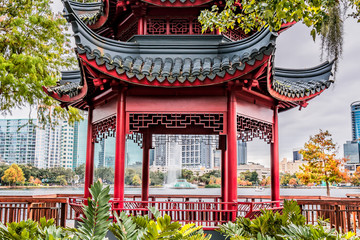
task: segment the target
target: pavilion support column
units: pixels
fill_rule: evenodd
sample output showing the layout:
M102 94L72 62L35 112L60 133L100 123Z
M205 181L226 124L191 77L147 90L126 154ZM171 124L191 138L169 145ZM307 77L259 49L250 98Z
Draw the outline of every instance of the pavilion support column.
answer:
M125 130L126 126L125 113L125 91L123 88L119 93L118 97L117 108L116 115L117 113L116 122L116 137L115 160L115 165L114 188L114 199L120 201L119 208L123 207L124 194L125 180L125 149L126 137Z
M87 144L86 159L85 174L84 193L84 197L86 198L90 197L90 193L89 189L93 183L94 167L94 150L93 131L92 119L93 113L93 108L91 105L88 110L88 118L87 139Z
M142 175L142 187L141 200L144 201L148 201L149 197L149 188L150 180L149 171L150 163L149 152L151 148L152 136L152 134L148 133L144 133L143 136L143 143L142 141L143 147L143 156Z
M237 202L237 126L236 97L234 92L230 91L228 97L228 121L227 132L228 130L227 139L227 165L228 173L227 171L228 187L228 202L233 202L233 203ZM229 206L229 209L233 209L237 206ZM232 215L232 220L235 220L236 216Z
M144 35L144 17L140 17L138 20L138 35Z
M228 171L227 152L226 139L226 135L220 135L219 138L219 147L221 151L221 179L221 197L223 202L228 202L228 195L227 197L228 189L228 179L227 181Z
M280 188L279 161L279 149L278 128L278 109L277 105L274 109L273 120L273 140L271 144L271 200L274 201L279 201L280 199ZM279 208L280 204L280 203L276 204Z

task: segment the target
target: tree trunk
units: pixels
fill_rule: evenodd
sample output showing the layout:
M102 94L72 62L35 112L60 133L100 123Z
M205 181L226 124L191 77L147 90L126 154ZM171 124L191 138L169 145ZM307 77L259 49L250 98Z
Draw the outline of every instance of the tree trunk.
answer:
M328 197L330 197L330 189L329 182L326 182L327 194Z

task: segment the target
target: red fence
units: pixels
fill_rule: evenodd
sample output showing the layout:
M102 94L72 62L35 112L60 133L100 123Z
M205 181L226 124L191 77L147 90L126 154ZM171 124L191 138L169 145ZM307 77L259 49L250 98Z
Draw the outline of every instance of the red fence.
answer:
M112 212L117 212L124 211L130 215L143 215L147 214L152 218L152 215L148 208L153 207L157 209L162 213L169 215L173 221L177 221L183 224L190 223L195 223L196 225L203 226L206 228L213 228L229 221L233 221L238 217L242 216L243 217L253 218L261 214L261 209L267 209L275 211L281 211L282 209L279 202L237 202L233 203L229 202L205 201L195 201L191 199L193 201L175 201L171 200L155 201L120 201L116 199L111 201L111 208ZM78 217L83 213L81 207L85 199L79 198L70 198L69 202Z
M245 196L239 196L239 200L237 203L222 203L220 196L213 196L155 195L151 196L149 202L140 202L140 195L126 195L125 205L122 209L129 212L136 212L136 214L148 213L147 206L153 206L170 215L173 219L183 222L189 221L210 227L220 224L229 220L233 219L233 216L245 216L251 218L259 215L261 209L272 209L275 211L280 211L273 202L269 202L270 196L257 196L253 195ZM54 218L59 225L65 226L68 220L73 220L79 217L82 212L82 204L85 199L81 198L73 198L73 195L58 195L34 196L8 196L0 197L0 221L4 223L8 222L25 220L30 218L36 220L43 216L47 218ZM292 199L297 200L308 223L313 224L320 218L328 218L330 227L339 229L356 231L360 229L360 199L338 198L307 196L282 196L283 199ZM112 202L113 210L121 210L120 205L116 202ZM237 206L237 210L236 215L233 210L234 204Z
M54 219L56 224L65 227L66 223L67 215L69 209L68 207L67 198L57 198L56 195L46 196L30 196L16 197L14 196L0 197L0 222L4 223L11 222L19 222L23 220L32 219L35 221L39 221L41 217L50 218Z

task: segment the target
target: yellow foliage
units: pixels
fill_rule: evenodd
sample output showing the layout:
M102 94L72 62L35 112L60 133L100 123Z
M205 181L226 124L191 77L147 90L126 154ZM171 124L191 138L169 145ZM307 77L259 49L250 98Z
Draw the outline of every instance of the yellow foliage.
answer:
M25 178L22 170L17 164L13 164L4 172L4 176L2 176L1 180L7 182L12 185L13 185L16 183L23 183L25 182Z

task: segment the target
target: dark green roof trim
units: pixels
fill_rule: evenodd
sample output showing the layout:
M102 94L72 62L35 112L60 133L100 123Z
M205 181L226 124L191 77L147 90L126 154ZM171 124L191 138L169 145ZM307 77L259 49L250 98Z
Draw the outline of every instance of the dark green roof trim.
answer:
M150 81L156 80L162 82L167 77L170 82L177 80L181 82L186 80L193 81L196 79L202 80L208 77L212 80L216 75L221 76L227 72L233 74L238 70L243 70L246 65L253 65L256 60L262 60L265 55L271 55L273 51L277 34L265 29L255 34L248 38L235 42L230 42L222 36L216 35L194 35L170 36L166 35L156 36L136 36L129 42L121 42L99 36L85 25L65 2L65 6L68 11L66 17L72 24L77 49L79 54L86 54L88 60L96 60L97 66L105 65L108 71L115 69L119 75L125 73L130 77L136 76L139 80L145 77Z
M83 3L72 1L66 1L72 9L85 24L90 25L95 24L96 22L100 17L100 16L104 15L104 4L102 0L98 2ZM65 10L66 14L67 10Z
M312 68L304 69L293 69L275 68L273 76L272 87L277 93L286 97L293 98L301 98L310 96L320 92L326 88L330 86L333 81L329 79L332 74L331 72L334 61L329 62L327 61L320 65Z

